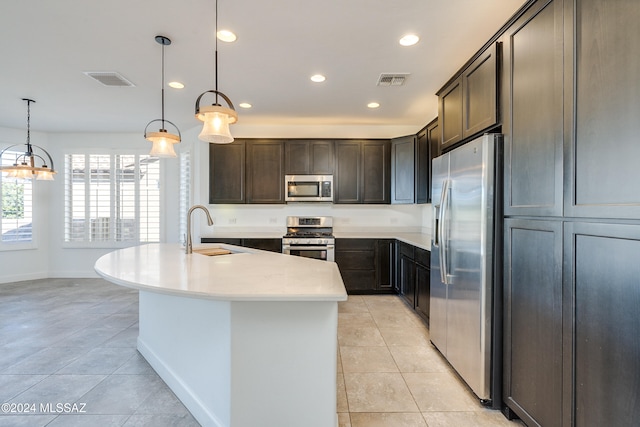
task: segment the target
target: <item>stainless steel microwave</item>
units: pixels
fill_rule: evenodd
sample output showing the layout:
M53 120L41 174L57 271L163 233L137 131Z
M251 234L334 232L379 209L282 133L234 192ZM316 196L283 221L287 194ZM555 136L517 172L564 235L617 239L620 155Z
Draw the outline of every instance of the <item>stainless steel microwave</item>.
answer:
M333 202L333 175L285 175L285 201L290 202Z

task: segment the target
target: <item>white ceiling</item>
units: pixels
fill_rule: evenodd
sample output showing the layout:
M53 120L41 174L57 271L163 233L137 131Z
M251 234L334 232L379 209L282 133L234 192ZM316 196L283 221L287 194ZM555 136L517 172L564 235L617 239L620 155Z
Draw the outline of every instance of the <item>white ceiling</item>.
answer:
M382 124L415 126L416 131L437 115L436 91L498 30L526 0L219 0L218 29L231 29L239 36L235 43L218 43L219 90L231 98L239 114L239 124L356 125ZM26 128L26 97L37 100L31 111L32 130L51 132L142 132L147 122L160 117L161 47L153 38L159 34L172 38L172 44L165 48L166 81L177 80L185 84L184 90L165 89L166 117L184 130L199 125L193 116L195 100L199 94L214 87L214 42L215 0L2 0L0 11L0 127ZM105 87L84 75L83 71L116 71L134 83L136 87ZM403 87L377 87L376 83L380 73L411 73ZM420 35L421 41L411 48L398 45L399 37L410 32ZM322 84L312 83L308 78L318 72L328 77ZM372 100L381 103L380 109L370 110L365 105ZM240 102L250 102L254 107L248 111L237 107Z

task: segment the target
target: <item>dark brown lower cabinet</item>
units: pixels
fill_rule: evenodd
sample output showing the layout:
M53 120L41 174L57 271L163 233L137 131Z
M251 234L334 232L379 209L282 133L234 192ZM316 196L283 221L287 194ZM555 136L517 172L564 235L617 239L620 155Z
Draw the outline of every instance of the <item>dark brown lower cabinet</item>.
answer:
M203 237L201 239L201 243L221 243L245 247L280 253L282 250L282 240L278 238L246 238L242 239L238 238L209 238Z
M571 425L583 427L639 425L640 412L640 225L569 222L565 226L565 258L569 264L566 269L564 293L567 300L565 304L565 318L569 324L574 323L574 354L568 353L565 358L565 365L574 367L574 376L567 390L575 390L575 418ZM566 338L566 348L570 349L571 337Z
M346 290L350 294L393 293L394 263L394 253L393 248L394 240L386 239L338 239L335 244L335 260L338 265Z
M430 290L430 252L416 247L415 250L415 310L428 324L429 318Z
M553 427L562 425L563 399L563 375L562 358L563 354L562 277L562 220L543 220L505 219L504 293L505 302L504 337L504 378L503 397L509 408L529 426Z
M414 250L413 246L403 242L398 242L399 269L398 280L400 284L400 294L405 300L410 307L415 308L415 271Z

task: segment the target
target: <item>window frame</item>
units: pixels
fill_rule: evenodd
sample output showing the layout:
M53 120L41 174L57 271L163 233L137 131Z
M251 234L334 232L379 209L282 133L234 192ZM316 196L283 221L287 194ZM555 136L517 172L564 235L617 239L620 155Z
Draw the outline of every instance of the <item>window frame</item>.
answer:
M118 249L152 243L159 243L164 241L164 222L165 213L164 209L165 191L164 181L165 169L163 165L163 159L158 159L158 172L159 198L157 207L159 212L158 222L159 234L158 241L140 241L140 235L141 231L140 227L136 225L136 240L118 241L114 239L114 231L110 230L109 240L92 241L88 240L78 241L67 241L68 202L67 197L67 182L68 178L67 161L69 155L80 155L85 156L85 160L92 156L100 155L109 156L110 170L109 176L110 184L110 197L114 197L115 189L116 175L113 170L117 156L126 156L133 155L137 156L137 165L134 172L136 177L135 186L136 194L135 213L136 223L139 224L140 218L140 184L139 180L140 174L140 156L149 156L148 150L138 149L83 149L79 148L66 150L63 155L64 172L62 173L63 187L62 217L64 228L62 235L62 248ZM86 240L86 233L91 232L90 226L84 224L84 236ZM84 204L86 213L90 201L85 199ZM114 211L112 207L109 218L112 224ZM86 193L91 189L85 189Z

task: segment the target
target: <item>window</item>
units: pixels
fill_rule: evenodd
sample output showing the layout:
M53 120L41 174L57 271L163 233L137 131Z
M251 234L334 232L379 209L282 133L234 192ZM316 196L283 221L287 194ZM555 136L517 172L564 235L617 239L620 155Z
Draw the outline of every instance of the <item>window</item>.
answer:
M2 236L0 242L3 244L32 243L32 237L33 188L33 181L2 176L0 179L1 183L0 193L2 200L1 223L1 230ZM22 153L6 151L7 155L3 161L3 165L10 165L14 163L8 159L15 155L25 154Z
M66 154L65 159L65 242L90 242L96 245L105 244L152 242L160 242L160 163L158 158L146 155L130 154Z
M186 237L187 229L186 225L187 221L187 212L191 205L191 157L189 151L181 151L179 155L180 157L180 195L179 216L180 220L179 235L179 242L186 245Z

